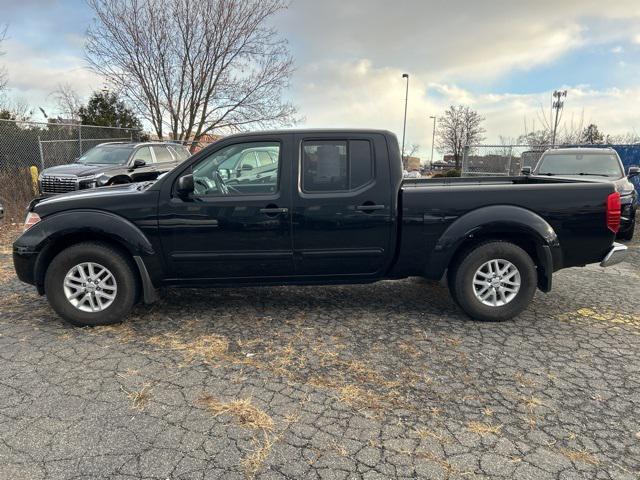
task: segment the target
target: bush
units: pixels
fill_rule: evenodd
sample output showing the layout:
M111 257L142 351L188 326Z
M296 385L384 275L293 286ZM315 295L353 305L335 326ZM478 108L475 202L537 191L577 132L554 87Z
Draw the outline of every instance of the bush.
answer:
M439 178L456 177L460 177L461 175L461 171L457 169L452 169L445 172L437 173L432 176L432 178Z

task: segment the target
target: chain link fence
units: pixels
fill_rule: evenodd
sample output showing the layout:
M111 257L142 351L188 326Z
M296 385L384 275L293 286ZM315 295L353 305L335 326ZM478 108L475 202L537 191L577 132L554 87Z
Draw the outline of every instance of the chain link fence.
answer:
M7 219L21 221L26 206L37 192L36 173L48 167L70 163L98 144L111 141L136 141L140 139L141 131L132 129L94 126L88 125L0 120L0 202L5 208Z

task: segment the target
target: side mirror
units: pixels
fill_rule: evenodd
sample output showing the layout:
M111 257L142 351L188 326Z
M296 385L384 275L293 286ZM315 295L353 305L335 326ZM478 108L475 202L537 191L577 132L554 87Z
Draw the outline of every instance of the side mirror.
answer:
M218 172L221 178L225 181L230 179L230 170L228 169L220 169Z
M249 171L253 170L253 167L249 164L243 164L241 168L243 172L244 171Z
M192 174L188 174L181 177L177 180L176 186L176 190L179 195L184 197L194 192L194 179Z
M137 168L142 167L146 165L146 161L145 161L141 159L135 159L132 166L134 169Z
M640 175L640 167L634 166L628 168L628 178L636 177L636 176Z
M521 171L522 175L531 175L532 173L532 167L528 166L524 166L526 167L522 167Z

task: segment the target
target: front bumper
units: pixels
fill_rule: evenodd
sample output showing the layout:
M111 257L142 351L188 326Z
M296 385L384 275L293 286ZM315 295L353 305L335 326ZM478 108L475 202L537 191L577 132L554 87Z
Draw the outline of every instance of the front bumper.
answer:
M18 278L23 282L34 285L36 284L35 275L35 265L38 256L38 252L31 251L27 249L14 244L13 251L13 257L14 267Z
M608 267L619 263L625 260L627 253L628 249L626 246L616 242L614 242L611 248L599 265L603 267Z

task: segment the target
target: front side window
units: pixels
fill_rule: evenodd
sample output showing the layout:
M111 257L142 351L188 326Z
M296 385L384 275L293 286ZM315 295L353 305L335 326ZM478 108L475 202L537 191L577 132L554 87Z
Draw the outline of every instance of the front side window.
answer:
M605 153L553 153L542 156L537 174L542 175L575 176L596 176L621 178L624 174L620 166L620 162L615 154Z
M374 176L373 158L371 144L368 140L324 140L320 141L304 141L302 148L302 188L304 192L313 193L336 192L354 190L365 185L373 180Z
M280 155L280 144L276 142L248 142L240 144L231 145L213 153L193 167L193 175L196 195L203 196L265 195L277 192L278 186ZM267 151L275 160L269 169L259 168L256 151Z

